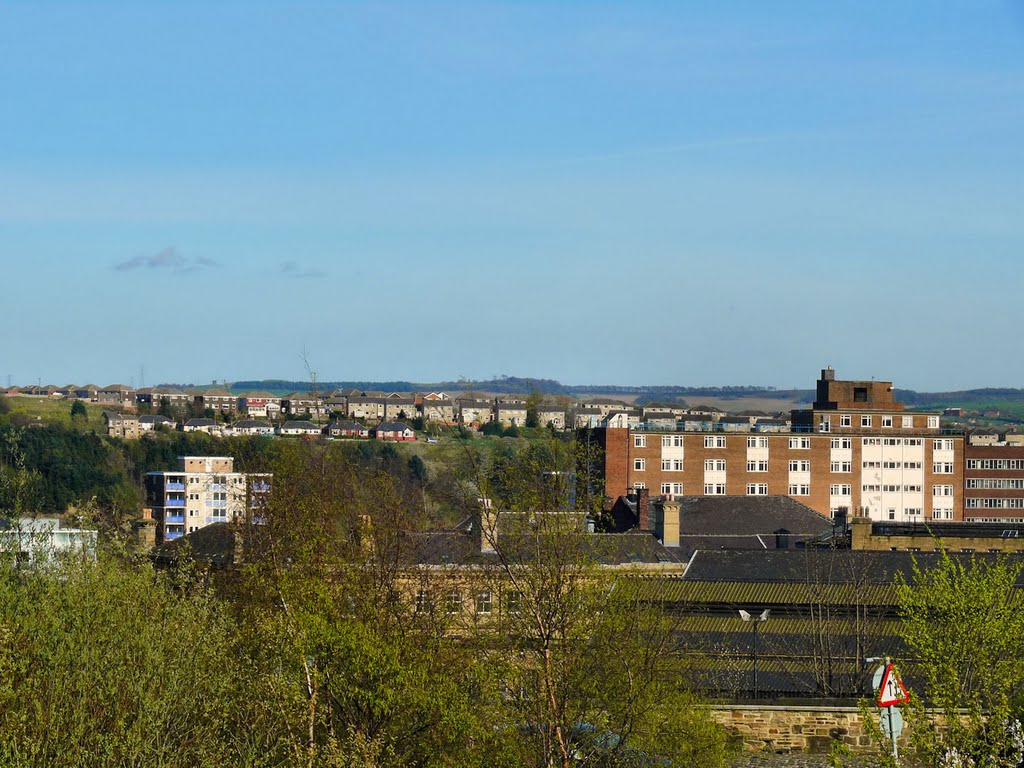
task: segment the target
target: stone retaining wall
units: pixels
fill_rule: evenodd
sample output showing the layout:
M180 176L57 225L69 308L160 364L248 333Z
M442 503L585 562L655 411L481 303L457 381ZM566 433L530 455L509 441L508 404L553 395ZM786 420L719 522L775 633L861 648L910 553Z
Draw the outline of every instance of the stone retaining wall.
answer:
M857 707L776 706L764 705L716 705L710 709L715 720L741 739L747 751L827 753L836 741L856 752L871 752L877 750L871 738L865 731L862 715ZM905 729L900 742L905 743L907 734Z

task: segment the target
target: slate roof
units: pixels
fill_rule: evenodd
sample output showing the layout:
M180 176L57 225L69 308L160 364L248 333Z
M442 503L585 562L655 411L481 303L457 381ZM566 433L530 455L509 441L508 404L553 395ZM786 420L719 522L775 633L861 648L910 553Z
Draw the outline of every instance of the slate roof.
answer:
M407 532L403 534L406 560L409 565L424 565L433 566L498 564L498 556L492 553L482 553L475 520L469 519L454 529L422 532ZM591 534L580 538L588 553L604 566L619 566L645 564L678 564L680 560L675 553L661 545L652 534L638 532L619 534ZM517 561L528 562L530 558L529 540L521 536L503 536L499 530L499 546L506 548Z
M407 430L412 431L409 426L401 422L382 422L374 428L376 432L403 432Z
M877 551L837 549L795 549L790 550L734 551L698 551L692 557L685 579L693 582L774 583L804 584L811 583L852 584L856 583L890 585L898 572L910 578L915 559L923 570L935 566L942 555L933 552ZM949 557L955 560L969 560L970 556L950 552ZM1024 587L1024 573L1017 584ZM985 554L974 556L985 559Z
M765 545L758 541L757 535L768 536L783 528L790 534L790 540L813 538L832 532L832 523L816 511L787 496L685 496L681 498L680 537L682 545L690 550L707 548L720 549L764 549Z
M175 563L186 553L197 561L208 563L215 567L225 567L233 564L242 530L233 523L214 523L174 540L165 543L155 548L150 554L151 559L158 565L169 565Z
M308 421L302 420L290 420L283 423L281 430L292 429L314 430L318 432L320 431L320 427Z
M215 426L217 421L207 418L193 418L185 422L185 426L195 427L210 426Z

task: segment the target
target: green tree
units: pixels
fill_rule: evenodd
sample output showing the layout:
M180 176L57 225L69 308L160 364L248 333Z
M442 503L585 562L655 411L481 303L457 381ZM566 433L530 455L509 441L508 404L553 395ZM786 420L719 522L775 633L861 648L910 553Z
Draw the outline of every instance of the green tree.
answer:
M76 400L71 404L70 415L73 424L77 421L84 422L88 420L88 413L85 404L80 400Z
M642 758L691 765L720 765L727 752L727 739L688 691L675 647L673 620L636 596L624 572L602 567L614 540L586 532L584 521L595 513L591 496L577 492L577 445L555 440L535 443L500 460L482 486L481 539L495 552L484 567L491 595L500 595L502 618L497 629L481 627L512 661L506 666L506 686L517 694L509 699L510 717L525 735L529 753L522 756L525 765L537 766L586 764L629 765Z
M1024 649L1020 646L1024 631L1024 595L1016 585L1024 569L1024 561L1006 558L952 557L942 549L934 566L925 569L916 559L910 580L898 576L897 593L903 617L901 634L909 652L905 670L923 682L923 690L913 691L907 715L917 749L928 759L937 762L955 754L977 765L997 766L1010 764L1000 760L1010 745L1013 723L1020 717L1020 696L1024 678ZM946 712L945 728L938 728L925 712L926 707L940 708ZM959 710L964 714L960 717L947 716Z
M260 754L241 755L233 746L240 670L230 649L231 623L209 591L190 578L180 579L176 590L168 577L145 566L127 566L117 560L63 562L55 572L6 571L0 575L0 763L6 766L210 766L260 763Z

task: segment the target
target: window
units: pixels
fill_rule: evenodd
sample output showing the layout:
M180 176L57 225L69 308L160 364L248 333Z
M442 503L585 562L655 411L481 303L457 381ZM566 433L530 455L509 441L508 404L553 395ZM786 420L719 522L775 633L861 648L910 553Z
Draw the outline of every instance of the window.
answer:
M661 443L663 448L666 447L682 447L684 436L682 435L663 435Z
M830 496L850 496L852 491L851 485L847 484L832 484L830 487Z
M712 436L705 436L704 441L704 448L726 448L726 440L725 436L719 435L714 435Z
M954 450L954 441L951 439L937 439L933 441L933 451L950 451Z
M746 485L747 489L746 493L749 496L761 496L768 495L768 483L751 483Z
M768 472L768 461L762 460L752 460L747 462L747 471L750 472L760 472L758 473Z
M705 495L726 495L726 487L724 483L720 483L718 484L704 484L704 491Z
M848 414L841 414L840 417L840 427L852 427L852 416Z
M462 612L462 596L460 592L456 590L452 590L446 595L445 604L446 612L450 615L458 614Z
M913 517L920 516L922 512L921 508L905 508L904 511L905 515Z
M661 495L672 498L682 496L683 494L683 483L661 483Z
M809 484L791 484L789 487L789 495L794 496L806 496L810 494L810 488Z
M726 471L726 461L719 459L706 459L704 463L704 468L706 472L719 471Z
M881 416L881 426L884 428L889 428L893 427L893 416Z
M954 470L954 466L952 462L935 462L933 465L933 472L936 474L952 474Z
M862 487L862 491L865 493L877 493L881 491L881 486L877 484L864 484Z
M881 438L863 438L863 446L881 446Z
M953 496L953 485L940 485L936 484L932 489L934 497L944 496L946 497ZM968 480L968 487L970 487L969 482Z
M643 490L647 488L646 483L642 481L635 481L633 485L634 490Z
M890 493L897 493L901 492L901 486L894 484L886 484L882 486L883 492Z
M416 613L421 614L429 612L430 608L430 602L429 593L425 590L418 590L415 599L415 609Z
M477 593L475 606L477 615L489 615L492 609L491 594L489 591L482 591Z
M682 459L662 459L661 466L662 471L683 471L684 467L684 463Z
M872 425L872 416L868 415L861 415L861 428L870 428Z
M810 449L810 437L791 437L789 440L789 449Z
M953 509L934 509L932 517L936 520L953 520Z
M830 431L831 422L830 421L830 417L826 415L819 415L819 432L826 433Z
M852 449L852 439L848 437L838 438L840 437L831 438L831 449Z
M930 429L938 429L940 425L939 420L939 416L927 416L927 427Z
M516 614L520 613L522 606L522 593L517 591L510 591L506 593L506 609L509 614Z
M905 415L901 417L901 424L902 428L907 429L912 429L914 425L913 420L913 416Z
M846 461L844 462L839 461L830 463L830 471L834 473L848 473L852 471L852 462Z
M768 448L768 438L765 436L753 436L747 438L747 448Z
M645 471L645 458L634 458L634 471Z
M810 472L810 461L806 460L791 460L789 463L789 472Z
M634 437L634 447L641 448L645 448L647 443L647 435L635 434Z
M866 387L854 387L854 396L853 398L854 402L868 402L868 391Z

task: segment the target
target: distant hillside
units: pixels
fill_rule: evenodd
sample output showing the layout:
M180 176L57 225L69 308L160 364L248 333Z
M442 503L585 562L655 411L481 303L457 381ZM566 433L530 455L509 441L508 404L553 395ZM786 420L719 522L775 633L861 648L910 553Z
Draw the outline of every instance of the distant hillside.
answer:
M782 389L753 385L698 387L666 385L639 386L605 385L567 385L551 379L505 376L484 380L465 380L434 382L388 381L321 381L316 384L321 392L342 389L407 392L412 391L463 391L472 390L499 394L526 393L536 390L546 395L561 395L585 398L597 395L627 397L638 404L654 401L683 401L696 402L703 398L730 400L761 398L783 401L811 402L815 394L813 389ZM959 405L968 408L1003 403L1024 403L1024 389L1004 388L982 388L970 390L947 392L919 392L912 390L896 389L896 397L909 406L919 408ZM233 382L230 389L235 392L262 390L284 395L294 391L309 391L311 382L270 379Z

